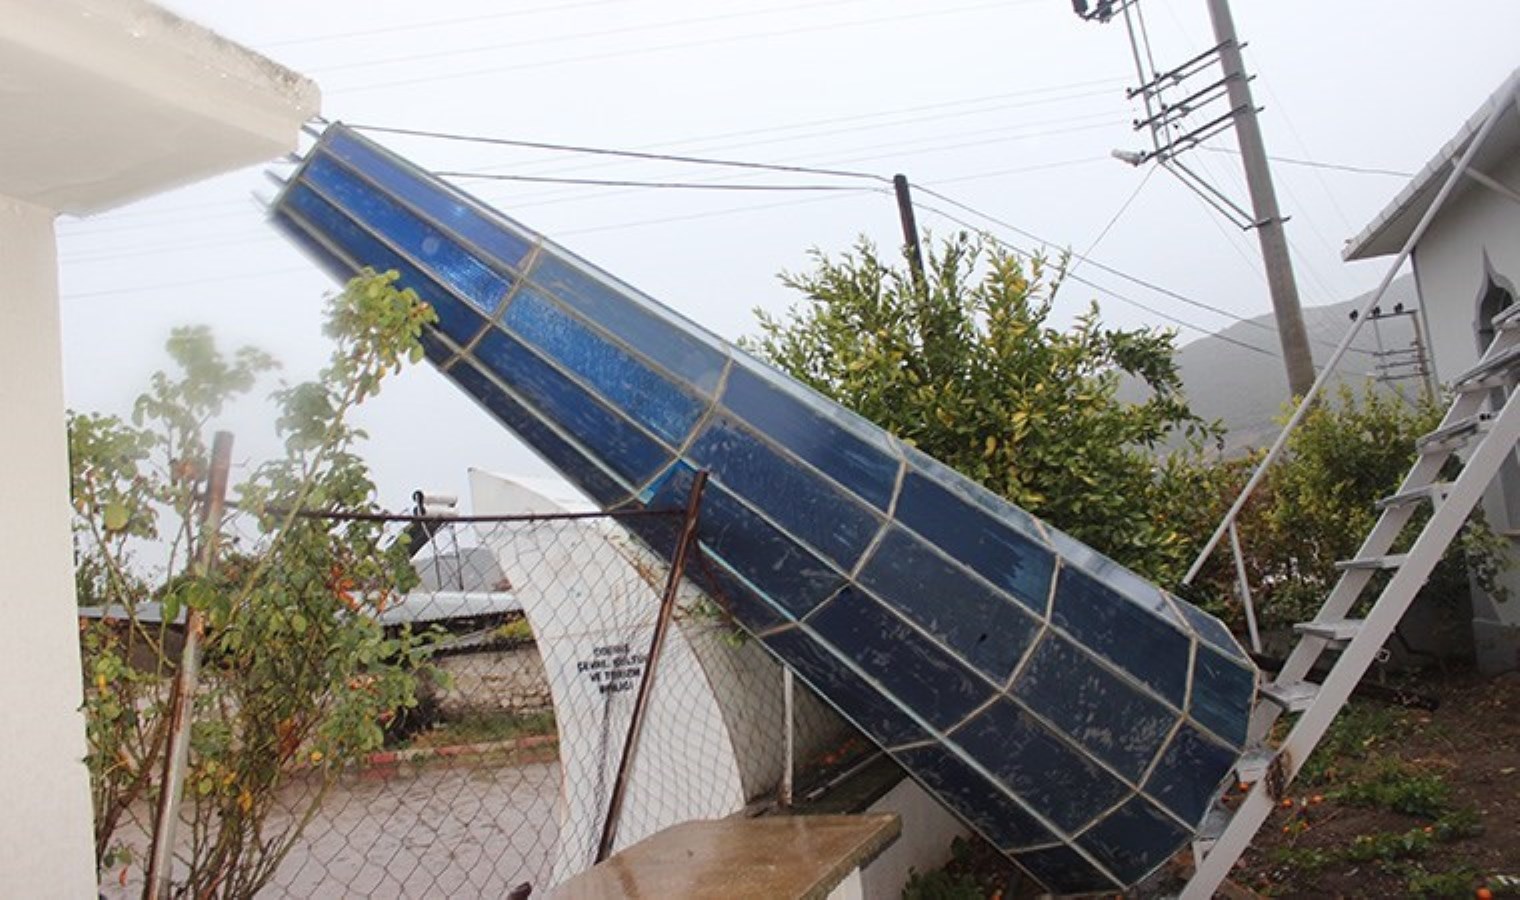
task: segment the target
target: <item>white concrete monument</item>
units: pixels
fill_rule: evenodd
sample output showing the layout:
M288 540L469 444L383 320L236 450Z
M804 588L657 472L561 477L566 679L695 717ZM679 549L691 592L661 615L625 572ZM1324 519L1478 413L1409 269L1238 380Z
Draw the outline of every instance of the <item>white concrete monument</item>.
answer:
M549 886L592 866L658 614L666 569L608 519L552 521L512 528L480 527L481 539L496 552L533 632L547 672L559 732L562 787L559 805L559 837ZM754 644L730 646L714 639L708 624L681 619L668 632L632 766L614 848L622 848L680 821L726 816L742 809L748 799L773 787L779 778L782 747L779 668ZM535 486L479 471L470 472L474 512L478 515L552 514L593 509L567 488L538 482ZM684 609L701 596L689 591L681 600ZM714 680L724 689L721 705Z

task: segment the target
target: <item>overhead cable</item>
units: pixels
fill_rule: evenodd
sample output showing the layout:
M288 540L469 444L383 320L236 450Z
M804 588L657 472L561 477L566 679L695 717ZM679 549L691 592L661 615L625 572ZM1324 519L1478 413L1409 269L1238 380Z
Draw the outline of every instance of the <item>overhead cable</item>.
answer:
M346 123L356 130L453 141L507 146L563 152L711 166L862 179L890 183L890 179L871 173L855 171L670 154L484 136L385 126Z
M1404 178L1413 178L1415 173L1393 169L1323 162L1307 159L1279 156L1268 154L1268 159L1277 162L1323 170ZM1202 147L1212 152L1239 155L1238 149L1226 147Z
M1275 329L1261 322L1182 294L1176 291L1123 271L1082 254L1072 253L1072 258L1080 260L1092 267L1186 304L1252 327L1275 333ZM924 185L915 185L916 190L934 197L963 211L998 225L1027 239L1049 246L1055 245L1042 237L975 208Z
M718 182L679 182L581 178L464 171L437 171L432 173L438 177L481 180L593 186L668 189L685 189L764 192L809 191L821 192L834 191L859 191L868 189L853 185L751 184L738 184Z

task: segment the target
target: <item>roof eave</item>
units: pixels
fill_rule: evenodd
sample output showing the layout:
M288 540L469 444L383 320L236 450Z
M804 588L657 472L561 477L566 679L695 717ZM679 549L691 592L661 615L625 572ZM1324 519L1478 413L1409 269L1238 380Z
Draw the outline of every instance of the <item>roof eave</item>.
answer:
M1484 102L1459 130L1362 231L1346 242L1341 255L1347 261L1375 258L1399 252L1431 204L1454 165L1491 115L1507 116L1516 121L1517 127L1495 131L1479 151L1478 169L1482 169L1483 158L1502 154L1520 147L1520 69L1516 69Z

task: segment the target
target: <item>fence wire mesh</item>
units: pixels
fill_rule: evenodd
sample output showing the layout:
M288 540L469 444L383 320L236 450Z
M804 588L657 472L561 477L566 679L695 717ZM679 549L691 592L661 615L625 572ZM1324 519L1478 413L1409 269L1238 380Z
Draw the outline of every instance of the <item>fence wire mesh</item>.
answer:
M727 816L774 797L786 766L782 671L757 642L743 637L725 617L722 593L698 544L689 557L635 746L625 748L671 566L632 538L613 515L326 521L320 528L375 528L375 546L410 546L411 588L377 599L359 577L332 577L326 585L353 616L368 616L379 636L371 658L343 683L354 692L378 695L374 703L349 707L317 698L328 718L372 714L384 745L348 755L318 727L286 735L278 718L269 741L284 745L262 784L244 785L249 773L216 770L216 739L238 733L227 719L259 714L253 693L217 690L250 673L208 654L194 711L192 748L169 896L505 897L526 885L536 896L595 863L622 755L630 753L626 794L615 822L615 850L681 821ZM100 830L102 896L120 898L142 896L158 783L151 774L128 796L113 797L116 819ZM792 719L796 760L818 759L852 738L843 722L799 681ZM80 620L88 660L91 642L146 626L164 633L160 657L176 657L176 625L151 622L163 609L139 608L130 612L102 610ZM135 704L143 711L165 701L173 665L147 655L133 663L145 676ZM420 665L409 673L415 705L389 709L385 680L372 672L404 656ZM315 630L309 622L299 633L286 622L289 641Z

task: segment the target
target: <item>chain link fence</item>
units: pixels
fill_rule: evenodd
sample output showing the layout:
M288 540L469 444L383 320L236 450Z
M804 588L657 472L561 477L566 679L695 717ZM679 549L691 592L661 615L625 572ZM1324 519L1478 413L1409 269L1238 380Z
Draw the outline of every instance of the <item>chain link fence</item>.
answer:
M263 869L239 876L259 897L360 895L374 897L536 896L595 863L603 844L616 850L680 821L727 816L775 799L789 765L782 671L757 642L745 638L724 614L724 597L698 544L672 594L673 617L653 671L649 656L672 567L631 538L616 514L542 514L504 517L361 517L390 543L409 533L417 584L403 594L367 607L390 640L410 634L424 647L412 706L383 714L384 746L342 766L331 765L303 738L270 786L269 806L257 823L236 836L261 851ZM254 801L231 792L225 804L192 802L208 788L193 743L169 895L200 895L210 883L221 897L242 895L214 872L184 876L206 854L194 845L228 839L216 820L247 814ZM143 896L157 784L125 802L102 850L102 896L111 898ZM824 703L798 682L791 717L795 760L828 758L859 739ZM125 626L103 609L81 619L82 631ZM208 658L202 681L241 676ZM678 532L685 513L642 513ZM620 769L627 770L623 797L613 801ZM250 856L224 856L229 867L248 866ZM224 707L192 726L213 728ZM340 594L361 589L340 580L331 587ZM340 529L355 518L336 516L325 524ZM642 720L630 746L630 723Z

